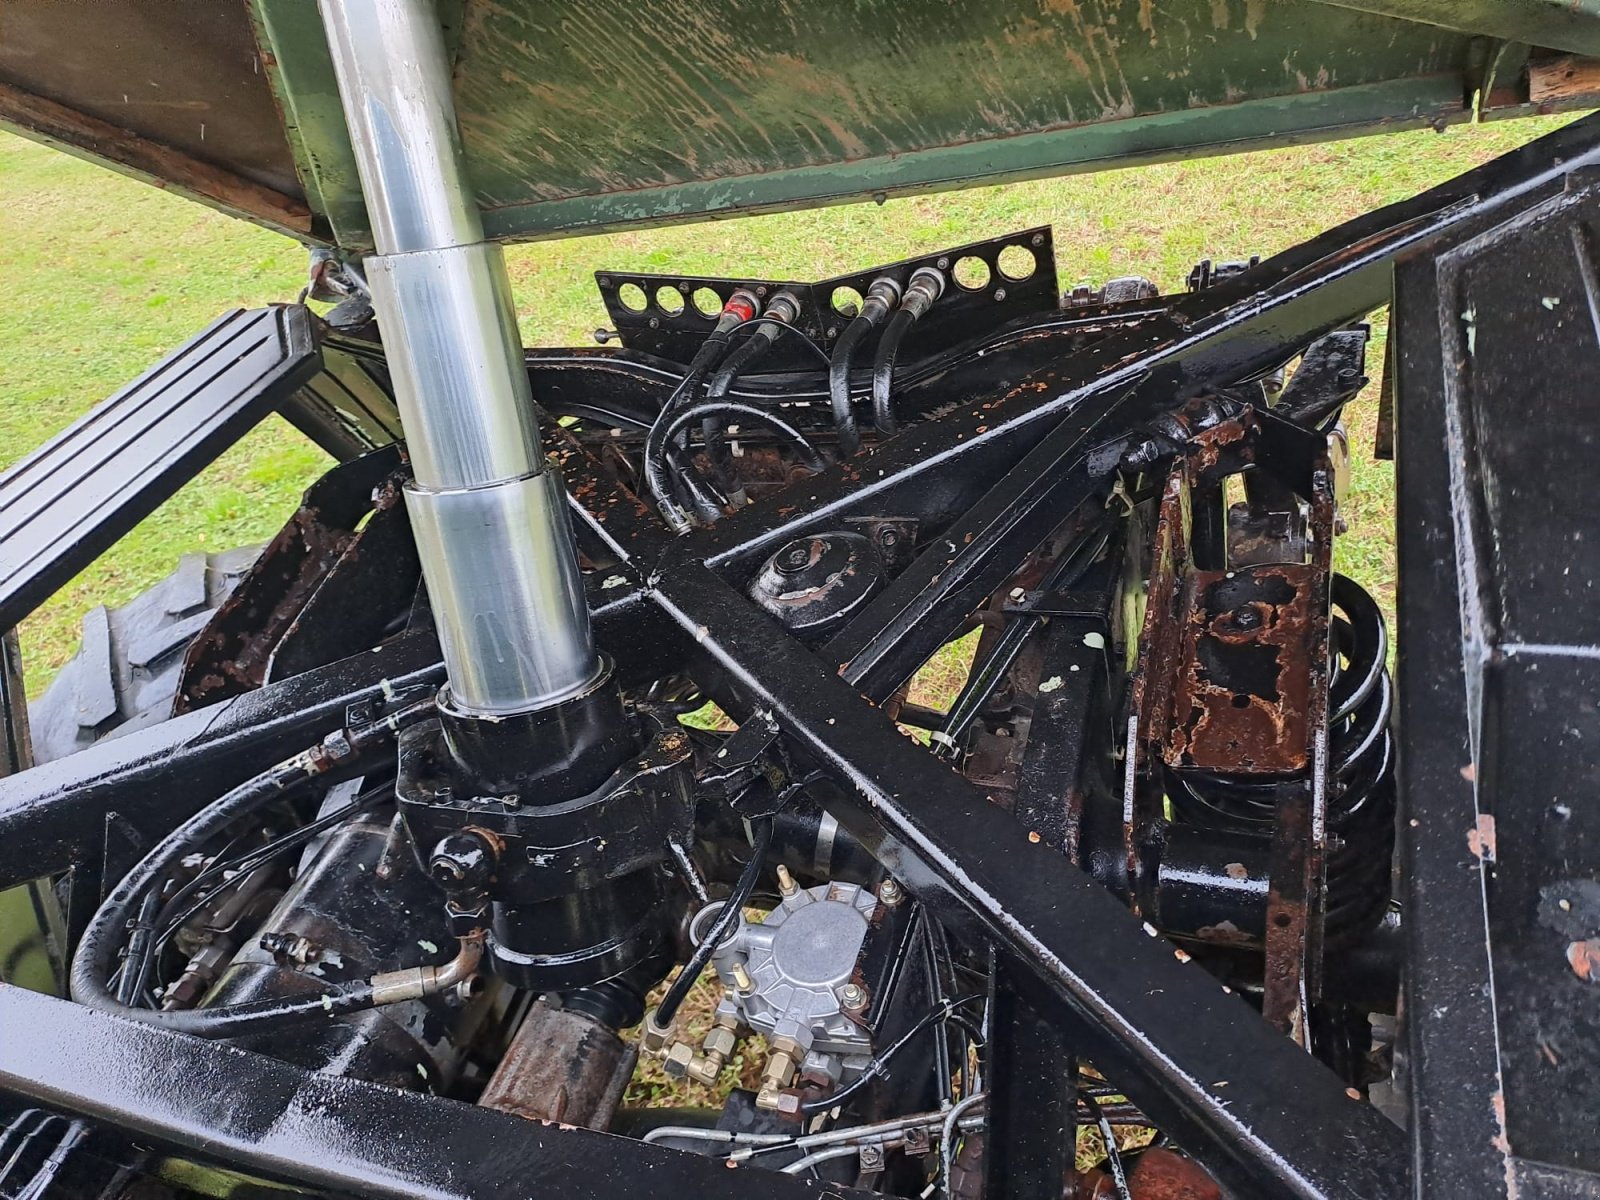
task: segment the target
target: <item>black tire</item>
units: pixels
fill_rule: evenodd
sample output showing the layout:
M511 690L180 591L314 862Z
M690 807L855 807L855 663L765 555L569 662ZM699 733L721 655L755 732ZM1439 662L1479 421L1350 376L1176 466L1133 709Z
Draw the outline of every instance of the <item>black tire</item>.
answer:
M185 651L260 554L259 545L211 554L185 554L174 573L116 610L98 606L83 617L81 648L29 707L34 762L55 760L104 740L163 721L171 715Z

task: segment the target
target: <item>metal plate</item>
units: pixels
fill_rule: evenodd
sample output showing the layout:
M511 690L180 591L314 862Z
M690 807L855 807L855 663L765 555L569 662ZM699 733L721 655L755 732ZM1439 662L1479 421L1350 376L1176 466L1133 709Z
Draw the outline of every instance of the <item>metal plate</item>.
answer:
M802 309L796 328L819 346L829 349L853 316L840 293L853 290L858 302L874 280L888 274L903 287L918 267L938 269L950 281L943 295L906 335L901 356L907 362L964 340L974 328L992 329L996 323L1050 311L1058 307L1057 281L1051 228L1041 226L811 283L765 279L739 279L599 270L595 278L609 317L625 348L688 363L713 328L721 308L736 288L747 288L764 301L784 290L800 298ZM786 335L761 359L761 371L817 366L816 354ZM1015 262L1030 261L1030 269L1013 268L1019 277L1008 276L999 265L1005 251ZM966 287L957 281L969 267L986 279L985 287ZM629 307L622 293L627 288L637 289L644 306ZM865 368L871 361L864 352L856 365Z

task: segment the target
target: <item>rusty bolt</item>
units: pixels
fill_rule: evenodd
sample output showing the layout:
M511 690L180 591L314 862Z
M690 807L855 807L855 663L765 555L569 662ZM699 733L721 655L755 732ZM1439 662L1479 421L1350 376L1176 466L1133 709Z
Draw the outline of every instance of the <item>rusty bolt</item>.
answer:
M881 1171L885 1162L882 1148L876 1145L868 1144L860 1146L859 1163L861 1171Z
M892 548L897 544L899 539L898 534L893 528L887 526L880 529L879 534L879 541L881 545Z
M902 889L896 880L890 878L884 880L880 885L878 891L878 898L884 905L892 907L898 904L903 897Z

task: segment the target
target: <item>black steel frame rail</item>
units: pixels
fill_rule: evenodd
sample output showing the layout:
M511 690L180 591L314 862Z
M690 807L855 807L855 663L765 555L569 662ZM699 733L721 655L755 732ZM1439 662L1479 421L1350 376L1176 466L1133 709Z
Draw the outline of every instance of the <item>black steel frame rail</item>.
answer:
M1397 1198L1411 1191L1406 1138L1211 977L1148 932L1119 902L896 728L859 685L878 695L932 646L970 596L940 579L996 579L1046 524L1026 514L1088 497L1079 450L1204 390L1269 370L1316 338L1388 302L1395 260L1425 255L1440 235L1462 236L1561 192L1570 173L1600 165L1600 118L1576 124L1420 197L1360 218L1024 378L1004 395L921 422L871 452L676 543L639 521L636 504L585 494L586 526L623 557L596 609L597 637L621 662L671 653L696 664L696 679L734 715L770 709L792 748L837 780L829 806L940 918L993 943L1024 1001L1062 1033L1067 1050L1093 1061L1240 1197ZM784 1194L818 1186L740 1172L627 1140L524 1123L348 1081L313 1080L283 1065L0 986L0 1088L282 1179L357 1195L490 1195L525 1189L531 1171L551 1198L608 1193L645 1181L663 1195ZM336 720L343 703L381 690L384 680L438 678L431 644L415 637L0 782L0 885L38 874L92 868L114 812L148 837ZM965 546L934 546L821 654L788 637L733 585L757 560L788 538L861 515L922 512L976 533ZM1039 444L1053 471L1075 484L1040 480ZM682 634L661 646L662 624Z

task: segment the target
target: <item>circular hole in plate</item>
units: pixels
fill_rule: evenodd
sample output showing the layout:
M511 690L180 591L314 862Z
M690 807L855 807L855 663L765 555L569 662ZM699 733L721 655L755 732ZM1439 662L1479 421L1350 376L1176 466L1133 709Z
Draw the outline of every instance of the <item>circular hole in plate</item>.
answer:
M626 309L631 312L643 312L648 303L648 299L643 289L634 283L625 283L618 288L617 294L618 302Z
M856 288L848 286L836 287L831 296L830 302L834 312L843 317L852 318L860 313L863 302L863 296Z
M997 260L999 270L1002 276L1014 282L1025 280L1033 275L1037 267L1037 261L1033 252L1026 247L1013 244L1002 248Z
M691 297L692 303L698 312L707 317L716 317L721 311L724 303L720 295L713 289L709 287L701 287L694 290Z
M966 256L956 262L952 273L956 283L965 290L976 291L986 288L990 279L990 267L984 260L975 256Z
M657 288L654 298L656 306L661 310L669 315L675 316L684 312L685 302L684 294L677 287L669 285L665 285Z

